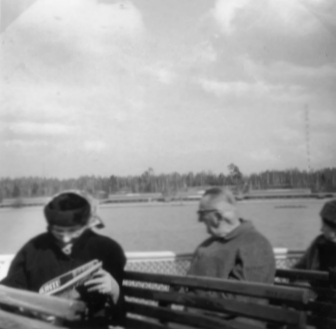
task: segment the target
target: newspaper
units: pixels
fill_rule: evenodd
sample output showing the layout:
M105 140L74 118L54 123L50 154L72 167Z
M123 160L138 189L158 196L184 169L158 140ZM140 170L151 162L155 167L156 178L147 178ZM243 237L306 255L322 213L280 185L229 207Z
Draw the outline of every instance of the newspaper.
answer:
M92 278L97 271L102 267L102 262L97 260L93 260L66 273L51 280L46 283L39 289L39 293L46 295L52 295L64 298L73 299L77 299L81 296L77 289L81 286L87 281Z

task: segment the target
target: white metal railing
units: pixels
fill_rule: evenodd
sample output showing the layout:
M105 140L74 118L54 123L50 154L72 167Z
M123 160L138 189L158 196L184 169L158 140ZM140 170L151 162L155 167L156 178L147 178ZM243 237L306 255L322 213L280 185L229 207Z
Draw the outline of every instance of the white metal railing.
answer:
M175 274L184 275L189 267L192 254L190 253L182 254L178 254L168 251L162 252L126 252L127 262L126 269L139 271L156 273ZM292 266L302 255L302 251L289 250L285 248L275 248L274 252L276 260L277 268L287 268ZM9 267L14 255L0 255L0 280L5 277L8 271Z

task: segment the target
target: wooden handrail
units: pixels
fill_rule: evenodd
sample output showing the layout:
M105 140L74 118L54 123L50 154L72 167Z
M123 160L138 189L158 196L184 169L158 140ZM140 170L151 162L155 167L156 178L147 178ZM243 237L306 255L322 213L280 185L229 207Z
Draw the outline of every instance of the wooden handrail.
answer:
M324 271L301 270L296 269L277 269L276 272L276 277L282 278L286 278L295 280L296 279L300 279L308 281L313 281L315 280L328 282L330 278L329 273Z
M199 296L192 294L187 294L176 292L169 292L137 287L129 287L125 286L124 291L125 295L129 297L134 297L142 299L151 300L162 302L169 304L177 304L189 307L198 308L214 312L238 315L258 320L270 321L280 323L285 323L289 325L294 325L300 328L303 328L305 324L305 313L292 310L282 309L266 304L258 304L255 302L249 302L232 299L225 299L218 297Z
M170 275L147 273L131 271L126 271L124 279L131 281L138 281L152 283L157 283L169 285L182 286L198 289L208 289L252 297L297 302L306 304L308 302L310 294L308 289L282 287L265 284L248 282L240 282L236 281L204 277L188 276L187 277L183 276Z
M129 312L139 314L143 316L158 318L167 322L173 322L188 325L194 328L211 329L257 329L257 328L253 326L235 323L225 320L214 317L205 316L200 314L194 313L185 312L177 310L173 310L159 307L147 305L128 301L126 305Z

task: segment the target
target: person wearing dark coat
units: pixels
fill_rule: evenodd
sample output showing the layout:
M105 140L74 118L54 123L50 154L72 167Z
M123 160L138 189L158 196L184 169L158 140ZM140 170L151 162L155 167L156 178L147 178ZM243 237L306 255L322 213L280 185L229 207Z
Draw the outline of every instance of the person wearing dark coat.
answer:
M204 193L199 204L198 217L199 221L205 224L206 229L210 237L199 245L193 255L190 267L187 273L188 275L226 279L232 280L264 283L273 284L275 273L275 259L272 246L266 238L254 228L252 222L240 218L237 207L235 197L229 189L223 188L211 188ZM230 294L210 292L193 289L185 292L200 295L205 295L209 294L215 297L265 304L267 301L260 299L238 296ZM227 320L233 320L247 324L263 327L266 325L260 321L233 316L229 314L225 315L223 313L222 317ZM197 310L190 309L191 312L197 312Z
M94 204L89 196L77 191L67 191L57 195L44 207L44 213L48 224L47 231L33 238L24 245L15 256L10 266L7 276L0 283L10 287L37 292L49 281L65 273L94 260L100 261L102 266L94 276L84 283L78 296L85 299L90 309L88 323L106 326L111 324L116 325L122 324L125 317L124 302L124 297L121 289L126 259L123 249L117 242L108 237L98 234L92 230L93 226L104 227L101 219L97 216Z
M293 268L307 270L328 271L331 269L336 269L336 199L329 201L325 203L320 212L321 222L321 234L316 237L311 244L297 264L295 264Z
M318 271L324 271L329 272L329 282L316 280L310 282L310 286L316 291L316 301L326 301L336 303L336 295L325 296L319 292L319 288L325 288L330 289L330 287L336 290L336 198L325 203L320 211L321 225L321 234L314 239L300 260L294 265L294 269Z
M273 250L269 241L260 233L256 230L251 221L240 218L234 196L228 189L222 188L211 188L205 192L200 202L198 213L199 221L204 223L208 232L211 236L200 244L194 253L188 273L189 275L204 276L234 280L267 283L273 283L275 272L275 260Z

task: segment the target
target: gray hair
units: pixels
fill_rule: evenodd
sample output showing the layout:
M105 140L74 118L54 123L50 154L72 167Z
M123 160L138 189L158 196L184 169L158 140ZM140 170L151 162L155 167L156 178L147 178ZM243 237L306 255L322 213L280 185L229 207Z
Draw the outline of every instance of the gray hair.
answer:
M211 199L223 199L230 204L234 205L235 207L236 203L236 200L234 195L231 190L227 187L212 187L205 191L205 192L203 195L203 197L209 196Z

